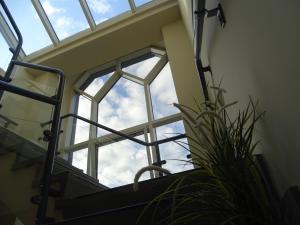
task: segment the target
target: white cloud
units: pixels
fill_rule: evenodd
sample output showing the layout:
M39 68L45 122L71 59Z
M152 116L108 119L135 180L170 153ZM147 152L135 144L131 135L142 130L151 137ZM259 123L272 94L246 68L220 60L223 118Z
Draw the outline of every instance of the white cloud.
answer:
M65 10L61 8L54 7L51 3L50 0L46 0L42 2L42 5L45 11L48 16L51 16L56 13L64 12Z
M92 11L96 13L104 14L110 11L111 10L111 6L107 0L88 0L89 6Z

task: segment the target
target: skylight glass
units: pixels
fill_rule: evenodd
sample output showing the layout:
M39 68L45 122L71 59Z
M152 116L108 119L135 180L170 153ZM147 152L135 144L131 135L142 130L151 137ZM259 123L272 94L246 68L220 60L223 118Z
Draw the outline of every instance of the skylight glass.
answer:
M10 60L12 56L12 54L9 50L9 47L2 35L0 32L0 63L0 75L4 75L1 73L6 70L9 64ZM1 71L2 70L4 71Z
M87 165L88 153L88 149L86 149L88 148L84 149L73 152L72 165L82 170L83 170L84 173L87 173Z
M63 0L42 0L41 2L44 9L52 24L57 35L60 40L64 39L89 27L81 7L79 1Z
M6 3L19 28L24 40L23 43L23 48L26 54L29 54L40 49L49 45L52 43L49 37L32 4L30 0L5 0Z
M195 167L190 163L184 161L187 161L187 155L191 153L187 150L188 149L183 148L188 146L182 143L187 143L187 140L188 139L184 138L176 141L179 143L173 142L171 142L159 145L160 153L161 160L165 160L168 162L162 166L170 171L171 173L175 173L193 169ZM158 140L160 140L169 137L176 136L176 135L185 133L185 132L182 120L177 122L173 123L156 128L156 131ZM183 146L185 146L183 147L179 145L180 141Z
M144 88L143 86L123 78L120 79L99 104L98 107L98 121L99 123L117 130L121 130L130 127L143 123L147 121L147 115L145 99ZM99 128L98 135L102 135L108 133L103 130Z
M87 2L92 14L95 21L98 24L118 15L130 10L130 6L129 5L128 0L87 0Z
M178 103L178 101L175 89L171 71L169 63L167 63L160 73L158 75L150 85L150 89L153 108L154 118L156 119L160 118L180 112L178 110L178 109L173 106L173 103Z
M154 56L150 58L134 64L123 68L122 70L127 73L134 75L135 75L141 78L145 78L157 63L160 59L160 57Z
M135 0L135 5L138 7L147 3L151 2L151 0Z
M92 83L83 91L92 96L95 96L97 93L103 86L106 82L111 76L113 73L113 72L106 75L103 75L93 80Z
M111 188L132 183L133 183L136 172L143 167L148 166L148 160L147 156L146 147L135 143L128 140L118 142L104 146L98 148L98 178L100 183ZM150 178L150 172L145 172L140 179L140 181ZM144 141L144 136L140 136L136 138Z

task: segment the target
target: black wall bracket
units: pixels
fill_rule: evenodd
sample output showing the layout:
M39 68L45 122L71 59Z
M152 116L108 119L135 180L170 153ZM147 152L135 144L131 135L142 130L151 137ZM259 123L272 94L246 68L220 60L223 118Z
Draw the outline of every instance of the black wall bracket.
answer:
M204 9L199 11L195 11L195 15L196 13L199 17L200 16L206 15L207 17L208 18L217 16L220 22L220 25L224 28L226 24L226 20L225 16L224 11L221 4L218 4L217 8L212 9L210 10Z

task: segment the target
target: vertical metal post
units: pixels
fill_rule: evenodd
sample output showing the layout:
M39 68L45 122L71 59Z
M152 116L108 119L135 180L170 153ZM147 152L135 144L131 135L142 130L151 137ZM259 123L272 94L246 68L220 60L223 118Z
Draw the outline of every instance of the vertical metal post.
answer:
M48 197L53 171L53 167L55 162L56 152L59 139L60 125L61 127L60 114L63 95L63 92L65 80L64 76L62 72L60 72L60 78L59 85L57 93L58 99L58 103L55 105L52 122L51 131L52 136L49 143L44 166L42 181L40 191L40 198L41 196L40 202L37 213L37 219L36 224L40 225L45 223L46 219L48 201Z

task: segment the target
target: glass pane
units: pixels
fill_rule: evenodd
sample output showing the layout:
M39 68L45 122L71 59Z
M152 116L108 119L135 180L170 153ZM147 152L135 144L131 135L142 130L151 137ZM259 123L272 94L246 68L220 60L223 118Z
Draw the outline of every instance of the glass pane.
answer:
M88 149L86 149L88 148L84 149L73 152L72 165L82 170L83 170L84 173L87 173L87 167L88 153Z
M144 87L131 81L121 78L98 105L98 122L113 129L120 130L134 126L143 123L147 121L147 116L146 105L145 100ZM102 135L108 133L101 129L100 129L98 131L98 135Z
M162 166L170 171L171 173L175 173L193 169L194 168L192 164L188 162L184 162L184 161L188 161L187 156L190 153L188 149L187 140L186 138L175 141L159 145L161 160L165 160L168 162ZM158 140L174 136L185 133L185 132L182 120L174 123L166 125L156 128L157 136ZM180 144L182 145L184 146L180 146Z
M146 147L140 145L128 140L124 140L119 142L111 144L98 148L98 178L100 183L111 188L132 183L133 183L136 172L143 167L148 166L148 161L147 156ZM139 181L147 179L150 179L150 173L146 171L139 180ZM138 139L144 140L144 136L139 136Z
M137 7L138 7L147 3L151 2L151 0L135 0L135 3Z
M52 43L49 37L32 4L30 0L23 0L21 1L17 0L6 0L6 3L12 14L22 34L24 41L23 48L26 53L29 54L40 49L49 45Z
M113 73L113 72L106 75L102 75L102 76L97 78L93 80L91 84L89 84L89 86L83 91L85 92L92 96L95 96L100 89L102 88L106 81L110 78Z
M9 64L10 60L12 56L12 54L9 50L9 47L2 35L1 33L0 36L0 76L3 76L4 74L4 70L5 72Z
M89 127L90 129L89 123L87 123L81 120L77 119L76 122L76 126L74 142L75 144L78 143L85 141L89 139ZM79 96L78 109L78 115L88 119L90 119L91 109L91 101L86 98L82 96Z
M150 58L137 63L124 68L123 67L123 71L133 75L135 75L141 78L145 78L157 63L158 62L160 58L156 56L154 56Z
M85 29L90 28L87 22L81 7L79 1L64 0L65 1L59 0L42 0L41 2L45 11L49 18L58 36L61 40L81 31Z
M177 108L173 106L173 103L178 103L178 101L175 89L171 71L169 63L167 63L160 73L150 85L150 89L153 108L154 118L156 119L177 113L179 112Z
M98 24L118 15L122 13L130 10L130 6L129 5L128 0L87 0L90 9L96 23Z

